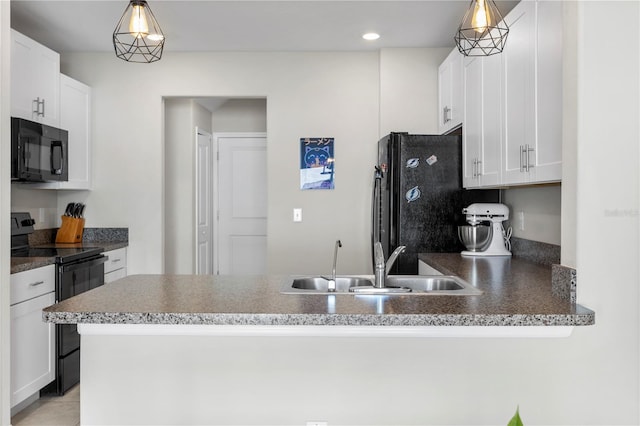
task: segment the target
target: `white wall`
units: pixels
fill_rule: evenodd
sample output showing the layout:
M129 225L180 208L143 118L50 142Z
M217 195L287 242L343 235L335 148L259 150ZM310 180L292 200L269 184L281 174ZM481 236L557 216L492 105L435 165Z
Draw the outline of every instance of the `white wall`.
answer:
M195 244L195 219L194 214L195 192L194 188L195 176L195 169L194 165L196 136L195 131L196 127L211 133L211 113L190 99L180 98L167 98L165 102L165 174L164 178L165 184L164 204L165 222L164 231L165 259L164 272L172 274L194 274L195 262L194 248Z
M234 53L168 54L159 62L145 67L144 79L131 78L132 68L140 65L126 63L106 54L63 54L62 68L65 73L93 87L94 135L95 152L94 190L86 195L86 204L92 207L86 226L129 226L131 273L162 271L164 190L163 183L164 151L161 101L163 97L178 96L186 97L211 96L268 98L267 118L269 153L269 208L268 243L270 272L303 273L324 273L330 268L333 242L338 237L345 243L340 262L343 272L361 273L369 270L368 254L369 182L378 134L378 53ZM309 136L332 136L336 138L336 189L331 191L299 191L298 164L299 138ZM292 207L303 207L304 223L294 224L291 219Z
M266 99L230 99L214 111L212 115L214 132L267 132L267 120Z
M405 132L417 134L439 134L438 129L438 67L450 52L451 48L434 48L428 49L407 48L403 49L382 49L380 53L380 127L379 136L381 137L391 132Z
M513 236L529 240L542 242L550 244L561 245L561 187L560 184L506 189L502 191L503 196L502 202L510 208L510 223L512 227ZM524 221L520 220L520 211L524 216ZM523 221L524 229L520 228Z
M58 204L58 192L54 190L34 189L29 189L27 184L19 184L15 183L11 185L11 212L29 212L31 216L36 222L35 229L44 229L59 227L61 222L60 216L64 210L60 210Z
M561 263L567 267L577 268L576 255L577 228L576 221L578 214L577 210L578 160L577 152L578 138L578 90L577 86L578 62L577 58L579 33L577 15L577 2L563 2L563 9L564 16L563 25L563 145L562 149L563 169L561 192L562 205L561 224Z

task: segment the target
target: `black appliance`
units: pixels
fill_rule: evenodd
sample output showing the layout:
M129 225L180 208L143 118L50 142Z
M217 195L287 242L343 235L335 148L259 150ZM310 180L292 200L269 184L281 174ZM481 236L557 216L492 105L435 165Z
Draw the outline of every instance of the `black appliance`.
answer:
M464 249L457 236L457 225L465 223L462 213L462 208L474 202L499 202L499 190L466 190L462 188L462 156L461 135L413 135L406 133L391 133L378 141L378 163L375 167L372 202L372 243L380 241L386 258L400 245L406 246L406 250L398 258L392 270L393 274L418 274L417 254L428 252L458 252Z
M58 181L68 181L68 131L23 119L11 117L12 148L11 179L17 181L37 182Z
M34 231L33 226L34 222L29 213L11 213L11 257L51 257L55 259L56 269L56 286L55 297L58 302L100 286L104 284L104 263L109 259L102 254L103 248L98 247L64 246L53 244L30 247L28 241L28 235ZM51 383L42 389L41 393L62 395L80 380L80 336L77 332L77 324L57 324L56 329L56 379Z

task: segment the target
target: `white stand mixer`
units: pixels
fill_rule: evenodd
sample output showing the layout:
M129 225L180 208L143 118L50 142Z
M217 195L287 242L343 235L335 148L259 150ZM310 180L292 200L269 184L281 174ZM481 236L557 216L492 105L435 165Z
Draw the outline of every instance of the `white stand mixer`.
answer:
M491 241L487 248L481 251L469 251L465 250L460 253L464 256L511 256L511 253L507 247L510 247L510 230L507 233L501 223L509 219L509 210L506 205L498 203L473 203L461 211L466 215L466 220L470 225L475 226L486 221L491 221L492 231Z

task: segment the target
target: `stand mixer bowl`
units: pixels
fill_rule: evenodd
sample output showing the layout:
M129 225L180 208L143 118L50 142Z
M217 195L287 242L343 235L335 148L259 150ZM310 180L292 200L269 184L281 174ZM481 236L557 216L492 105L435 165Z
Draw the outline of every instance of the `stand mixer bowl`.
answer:
M462 225L458 226L458 235L460 240L465 246L468 251L477 252L486 250L490 244L492 239L493 230L491 225L478 224L476 225Z

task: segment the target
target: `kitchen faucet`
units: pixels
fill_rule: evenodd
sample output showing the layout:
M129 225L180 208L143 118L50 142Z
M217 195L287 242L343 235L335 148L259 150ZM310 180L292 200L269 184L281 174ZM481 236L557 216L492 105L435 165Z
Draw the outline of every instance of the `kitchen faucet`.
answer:
M342 242L338 239L335 243L334 253L334 257L332 269L332 273L331 278L327 278L326 276L321 276L328 281L328 292L336 292L336 267L337 261L338 249L342 247Z
M376 242L374 245L374 261L375 267L374 271L375 277L375 282L374 286L377 288L384 288L386 279L399 254L405 250L406 246L398 246L385 262L383 249L381 242Z

